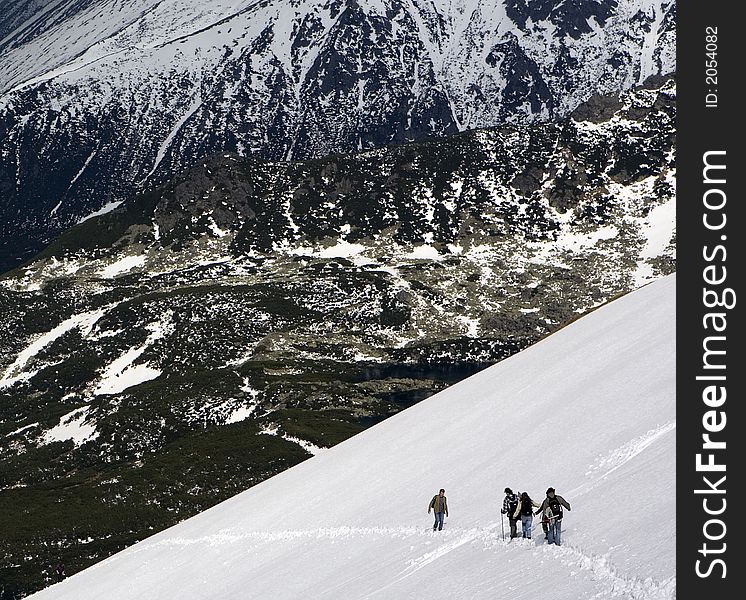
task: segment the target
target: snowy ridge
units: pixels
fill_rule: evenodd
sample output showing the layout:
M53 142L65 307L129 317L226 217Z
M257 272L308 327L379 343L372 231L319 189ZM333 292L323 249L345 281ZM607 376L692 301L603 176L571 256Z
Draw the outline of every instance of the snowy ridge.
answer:
M521 595L569 600L600 598L673 600L675 588L675 276L668 276L602 307L516 355L465 380L338 445L202 513L156 535L32 597L36 599L83 600L97 598L144 600L155 597L224 598L245 595L277 599L454 598L505 600ZM565 513L562 548L544 546L540 527L535 521L534 540L502 541L499 510L505 485L528 492L538 501L549 484L570 502L573 510ZM451 513L442 532L432 532L426 504L440 486L446 488ZM644 497L657 499L657 530L667 533L651 537L649 517L638 504Z
M32 80L41 75L52 77L94 62L110 55L161 44L166 40L195 32L239 10L241 6L252 3L233 0L212 0L206 3L196 3L184 0L59 0L39 10L0 40L0 50L4 50L4 60L0 64L0 90Z
M289 0L188 2L179 0L66 0L33 37L10 36L0 69L0 183L10 194L0 213L10 223L9 238L45 239L91 213L165 181L206 157L225 150L270 159L303 159L376 148L409 140L508 123L522 123L561 118L596 93L618 92L643 82L650 76L674 72L674 6L672 0L537 2L532 11L512 0L457 1L413 0Z

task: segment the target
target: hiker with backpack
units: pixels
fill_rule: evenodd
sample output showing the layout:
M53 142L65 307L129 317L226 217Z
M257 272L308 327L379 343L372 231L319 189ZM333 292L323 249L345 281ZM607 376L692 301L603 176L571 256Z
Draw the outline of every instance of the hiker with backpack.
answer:
M504 488L505 497L501 511L502 514L507 514L510 527L510 539L517 537L517 517L514 515L519 503L519 496L513 493L509 487Z
M565 499L555 493L555 489L551 487L547 489L546 497L535 514L543 514L548 520L547 540L548 544L561 545L561 523L563 516L563 507L569 511L571 510L570 505Z
M533 519L533 509L541 506L531 499L527 492L523 492L520 497L517 507L514 513L514 518L520 518L522 526L522 537L524 538L531 539L531 534Z
M433 531L438 530L442 530L444 521L444 516L448 517L448 511L447 500L445 494L445 490L441 488L438 493L432 499L428 507L428 515L432 509L435 515L435 522L433 526Z

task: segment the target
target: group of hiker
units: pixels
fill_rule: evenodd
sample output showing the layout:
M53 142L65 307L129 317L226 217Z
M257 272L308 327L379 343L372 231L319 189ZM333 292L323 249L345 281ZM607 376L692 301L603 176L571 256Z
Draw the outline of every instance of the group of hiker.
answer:
M534 501L526 491L515 493L507 486L504 490L505 496L501 511L501 515L507 515L509 523L511 539L518 537L517 524L520 519L522 537L530 540L534 516L542 515L542 527L547 544L561 545L561 523L563 516L563 509L570 511L570 505L563 497L556 494L554 487L549 487L546 492L546 496L541 504ZM444 517L448 517L448 507L445 489L441 488L428 504L428 514L433 510L435 515L435 521L432 531L443 530Z
M541 504L536 503L527 492L515 493L507 486L504 490L505 496L501 513L507 515L510 528L510 539L518 537L517 532L517 521L521 520L522 537L530 539L533 523L533 516L542 515L542 527L547 544L561 545L561 523L563 516L563 509L571 510L570 505L563 497L556 494L554 487L549 487L546 492L546 496Z

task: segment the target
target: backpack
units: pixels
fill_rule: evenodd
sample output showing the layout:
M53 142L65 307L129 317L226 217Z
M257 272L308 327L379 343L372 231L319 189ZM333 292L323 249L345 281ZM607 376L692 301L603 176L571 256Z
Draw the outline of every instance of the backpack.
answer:
M517 508L519 502L519 498L516 494L512 494L509 498L508 507L508 514L509 518L513 518L513 516Z
M544 511L550 519L553 518L562 519L563 515L562 506L556 494L553 498L546 497L547 507Z
M531 516L533 512L533 507L532 502L530 498L526 498L521 500L521 516Z

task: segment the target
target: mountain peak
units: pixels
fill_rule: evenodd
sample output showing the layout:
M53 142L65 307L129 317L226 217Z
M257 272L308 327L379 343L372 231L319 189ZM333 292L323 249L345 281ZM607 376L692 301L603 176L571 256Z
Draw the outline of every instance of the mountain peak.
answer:
M509 123L544 122L563 118L590 96L627 89L653 75L674 71L674 4L668 0L623 0L619 2L544 2L527 4L505 0L444 2L428 0L362 0L351 2L265 0L261 2L221 0L204 5L178 0L134 0L126 4L105 0L90 0L10 11L1 23L3 59L0 67L0 174L2 238L7 239L7 268L28 257L65 228L165 182L209 156L227 151L268 160L306 160Z

